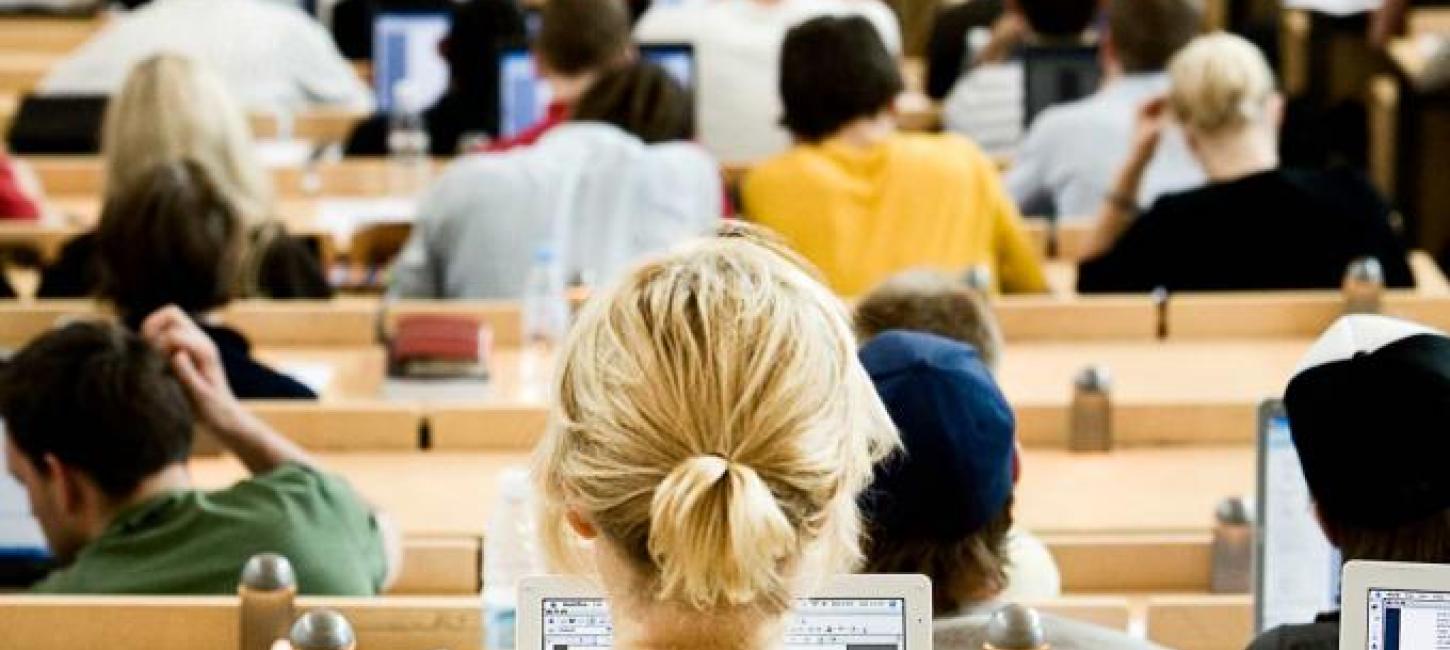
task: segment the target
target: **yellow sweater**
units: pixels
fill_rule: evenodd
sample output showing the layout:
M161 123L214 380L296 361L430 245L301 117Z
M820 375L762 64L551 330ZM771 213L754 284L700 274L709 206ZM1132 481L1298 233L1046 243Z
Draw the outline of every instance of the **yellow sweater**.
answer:
M1048 289L1040 260L1032 248L1014 204L1005 192L993 163L971 142L953 135L898 134L868 150L837 141L800 145L760 165L744 179L743 204L747 217L780 233L792 246L822 270L833 290L844 296L860 296L894 273L913 268L934 268L957 276L982 263L991 269L999 290L1007 292L1041 292Z

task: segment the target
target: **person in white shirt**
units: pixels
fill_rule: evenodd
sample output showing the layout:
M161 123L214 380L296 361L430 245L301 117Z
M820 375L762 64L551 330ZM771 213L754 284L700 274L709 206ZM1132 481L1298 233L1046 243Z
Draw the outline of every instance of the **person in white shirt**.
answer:
M688 0L674 5L658 3L645 14L636 29L636 39L643 43L687 42L695 46L699 75L697 90L701 142L724 163L752 163L785 151L792 143L789 135L779 123L783 113L778 86L780 54L786 31L813 18L829 15L860 15L872 21L892 55L901 54L901 29L891 9L879 0Z
M1108 30L1101 51L1106 78L1104 86L1091 97L1045 110L1030 129L1007 176L1007 188L1026 214L1057 216L1061 221L1095 216L1112 187L1117 171L1128 157L1136 116L1142 105L1166 93L1171 83L1165 70L1170 59L1200 32L1203 17L1196 0L1111 0ZM1181 131L1169 129L1150 164L1136 201L1145 209L1163 194L1195 188L1205 183L1204 173L1190 152Z
M600 75L578 102L569 121L550 130L534 146L465 157L452 165L424 200L413 233L394 270L392 295L413 298L519 299L536 252L546 246L563 264L567 278L605 286L643 255L660 252L684 240L710 233L719 221L724 194L718 166L703 148L692 142L694 115L687 91L655 63L638 61Z
M178 53L202 61L220 73L234 95L252 110L293 111L314 106L331 106L368 113L373 107L372 93L341 54L325 29L300 9L262 0L156 0L139 9L119 16L50 71L38 87L42 95L111 95L119 89L134 63L160 53Z
M1015 55L1017 49L1024 44L1049 45L1077 45L1085 43L1088 31L1098 12L1099 0L1007 0L1005 13L994 27L989 42L973 49L982 51L975 65L958 80L943 103L942 120L946 129L967 136L990 154L1002 156L1013 154L1025 131L1025 73L1023 64Z

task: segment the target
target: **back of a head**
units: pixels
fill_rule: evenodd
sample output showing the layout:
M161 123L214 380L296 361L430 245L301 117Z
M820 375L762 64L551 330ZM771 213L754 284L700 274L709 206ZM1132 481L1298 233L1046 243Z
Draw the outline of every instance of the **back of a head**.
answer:
M1034 35L1045 38L1056 39L1075 39L1081 37L1092 25L1098 14L1100 4L1100 0L1017 0L1021 13Z
M897 63L887 50L874 26L865 18L858 16L840 17L828 16L813 19L790 30L783 45L780 67L780 90L784 108L783 125L799 139L812 143L827 138L857 119L874 117L890 107L904 88Z
M193 432L193 416L186 395L165 361L137 336L121 328L104 323L75 323L40 337L18 353L0 373L0 417L4 418L7 437L40 469L47 454L88 474L105 495L120 501L134 493L141 481L174 463L183 462L190 454Z
M630 12L623 0L548 0L543 5L539 31L535 40L534 49L541 62L557 75L575 76L598 71L616 65L626 59L633 45Z
M173 303L191 314L202 314L229 303L238 282L244 228L237 208L223 195L201 165L189 160L159 164L142 174L126 192L108 197L97 231L98 260L101 271L100 295L113 303L123 318L134 325L155 310Z
M593 299L584 309L563 352L552 424L538 452L536 479L544 496L541 524L551 557L564 568L581 569L562 521L566 505L578 509L635 568L641 603L661 602L701 613L743 609L777 615L790 607L792 575L817 576L851 569L859 557L860 524L855 500L870 479L873 464L896 445L894 429L857 360L844 306L802 267L743 236L733 235L700 241L638 267L610 292Z
M257 158L247 117L218 76L199 62L176 54L162 54L142 61L133 68L120 92L113 98L107 111L102 137L102 149L105 162L107 195L125 192L155 165L188 157L207 168L217 186L229 196L250 223L262 223L273 217L273 192L270 181Z
M1157 72L1166 69L1171 59L1203 30L1203 14L1201 0L1112 0L1109 10L1109 27L1114 50L1123 70L1128 73Z
M611 69L595 80L574 107L571 119L578 121L591 121L612 124L648 143L657 143L689 140L694 137L694 106L689 92L662 67L651 62L641 60Z
M1190 131L1203 135L1213 135L1235 131L1267 120L1275 91L1273 74L1261 52L1252 43L1238 36L1222 32L1198 37L1174 57L1169 68L1172 84L1168 99L1170 108L1179 122Z
M931 333L971 345L977 350L984 364L990 369L997 366L1003 344L1003 336L989 303L980 293L935 271L912 271L893 276L874 289L858 302L854 311L854 323L858 337L864 342L888 330L906 330Z

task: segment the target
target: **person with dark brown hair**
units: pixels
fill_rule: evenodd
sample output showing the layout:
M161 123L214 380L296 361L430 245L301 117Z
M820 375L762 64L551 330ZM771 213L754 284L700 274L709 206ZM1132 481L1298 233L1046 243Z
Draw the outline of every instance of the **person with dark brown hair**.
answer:
M854 313L854 323L859 339L866 341L888 330L899 329L931 333L972 345L988 368L995 371L1001 358L1003 337L999 324L986 298L980 292L939 273L919 269L896 275L879 285L857 303Z
M207 315L227 305L237 294L242 274L240 269L245 227L237 206L227 199L199 164L188 160L156 165L126 191L107 198L96 233L97 263L100 279L99 297L111 304L126 325L137 330L148 315L164 306L175 305L200 322L203 330L219 348L230 385L243 399L313 399L317 395L305 386L256 362L250 355L250 345L241 334L229 328L207 323Z
M577 103L570 121L583 122L597 122L611 124L651 144L694 139L695 133L694 104L688 91L662 67L645 61L639 61L629 65L617 67L603 73Z

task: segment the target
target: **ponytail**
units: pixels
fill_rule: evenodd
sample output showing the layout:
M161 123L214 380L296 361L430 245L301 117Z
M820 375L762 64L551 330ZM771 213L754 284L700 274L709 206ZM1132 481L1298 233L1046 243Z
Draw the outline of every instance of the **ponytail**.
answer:
M651 506L651 529L648 542L649 555L659 569L660 597L689 603L699 609L755 603L773 610L784 610L790 596L779 563L796 554L799 541L795 529L758 473L750 467L711 454L692 457L675 468L657 488Z

